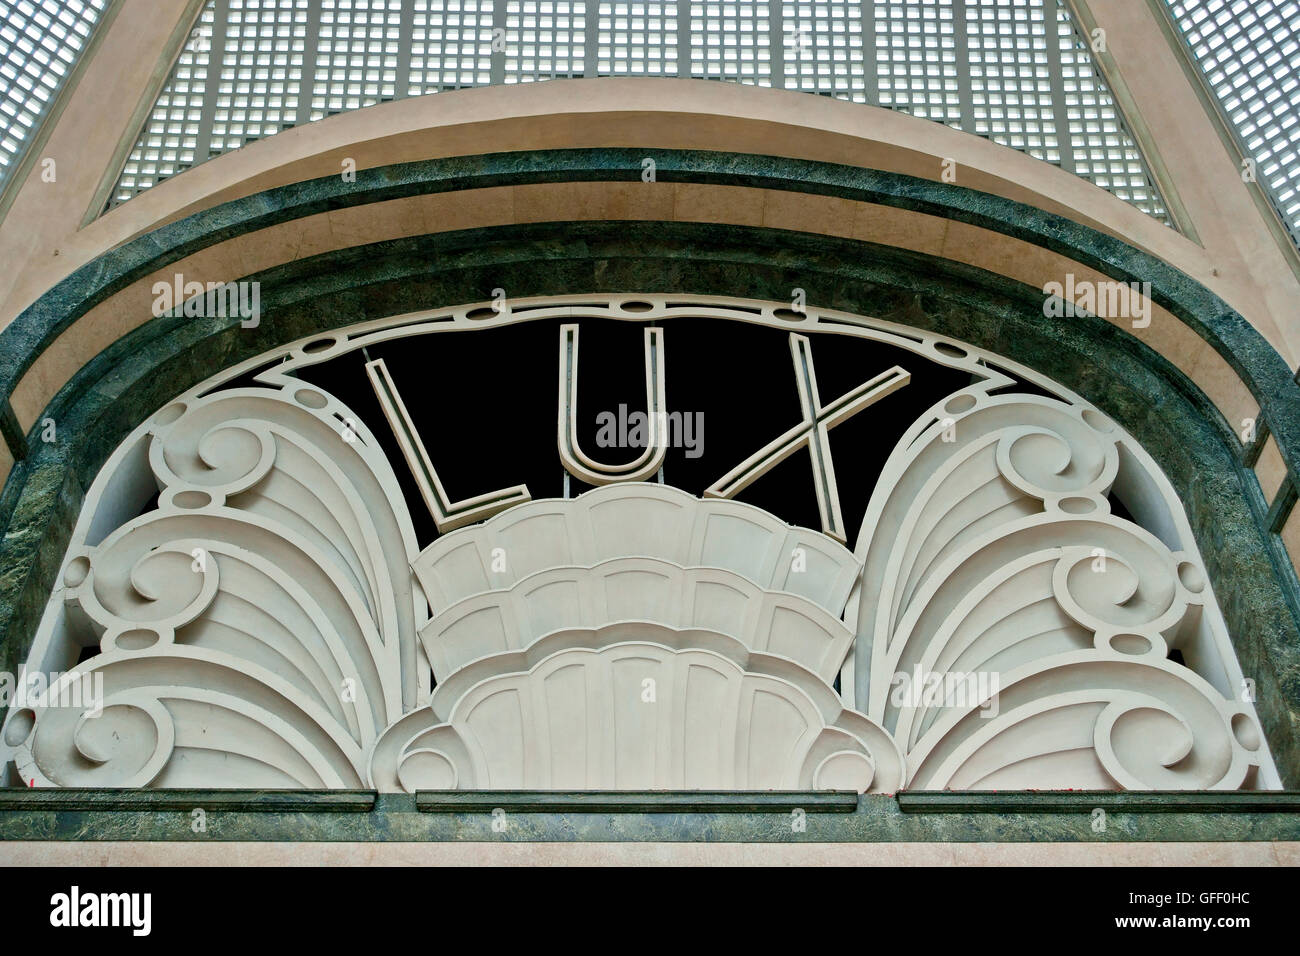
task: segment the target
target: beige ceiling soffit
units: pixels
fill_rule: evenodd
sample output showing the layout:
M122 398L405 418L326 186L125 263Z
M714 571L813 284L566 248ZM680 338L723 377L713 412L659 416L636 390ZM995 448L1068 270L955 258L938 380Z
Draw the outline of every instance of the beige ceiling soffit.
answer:
M130 152L140 135L146 121L158 99L185 42L193 29L207 0L185 0L188 8L164 46L147 85L106 166L102 178L78 227L84 228L100 216ZM115 9L126 0L114 0ZM108 23L103 24L106 31Z
M1232 157L1238 168L1247 156L1246 150L1229 119L1223 112L1217 96L1207 85L1199 66L1192 60L1188 49L1163 0L1145 0L1153 11L1157 24L1166 38L1207 116L1216 130L1225 149ZM1300 280L1300 250L1292 240L1285 224L1258 180L1243 184L1247 189L1262 219L1295 275ZM1085 0L1066 0L1067 4Z
M1161 194L1166 202L1166 207L1177 229L1197 243L1201 242L1193 221L1183 202L1158 146L1109 49L1092 50L1092 55L1095 63L1116 101L1119 112L1127 122L1136 144L1143 156ZM1087 0L1061 0L1075 20L1083 37L1090 37L1098 25ZM1161 0L1148 0L1151 4L1160 5Z
M97 53L119 12L126 0L111 0L93 29L85 47L80 51L71 70L64 80L50 107L30 138L20 160L0 192L0 224L4 220L44 147L64 110L79 85L87 65ZM201 4L202 0L191 0Z
M488 87L454 91L380 104L287 130L190 169L107 212L82 233L92 255L157 226L215 204L275 186L336 173L340 158L353 155L359 168L438 157L522 149L606 146L710 149L767 154L884 169L939 181L942 159L951 158L975 180L957 178L959 184L1034 205L1126 240L1161 258L1179 260L1179 248L1200 246L1087 180L989 140L891 110L803 94L701 80L602 78L554 81L522 87ZM364 163L358 153L368 149L378 155ZM625 135L609 132L621 123L629 132Z

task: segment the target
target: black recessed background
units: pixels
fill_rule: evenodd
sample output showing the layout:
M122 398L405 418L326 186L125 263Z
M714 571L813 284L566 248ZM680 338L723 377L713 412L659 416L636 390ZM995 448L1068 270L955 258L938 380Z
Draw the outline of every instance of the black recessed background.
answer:
M448 495L456 500L523 483L535 499L563 496L564 475L556 447L560 320L543 320L493 328L417 336L369 347L370 359L383 359L417 427ZM703 414L702 455L688 459L686 447L670 447L664 466L664 482L698 495L741 462L802 419L787 330L735 321L693 318L662 321L668 411ZM822 405L897 364L911 373L911 383L830 430L830 436L844 522L852 548L878 475L897 441L912 422L942 397L970 383L970 373L942 367L903 349L845 335L815 333L809 336ZM590 457L611 464L634 460L639 448L598 448L596 416L602 411L645 410L644 329L650 324L604 319L580 320L578 410L579 442ZM438 535L372 389L361 350L301 371L300 377L327 390L351 408L374 433L395 470L409 506L421 548ZM801 449L737 496L793 524L821 529L809 453ZM585 483L570 478L571 497L589 489Z

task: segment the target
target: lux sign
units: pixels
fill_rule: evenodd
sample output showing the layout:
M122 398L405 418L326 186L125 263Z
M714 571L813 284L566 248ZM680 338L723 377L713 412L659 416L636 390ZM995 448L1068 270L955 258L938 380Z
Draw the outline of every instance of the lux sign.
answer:
M767 444L714 482L705 492L708 497L731 498L800 449L808 447L823 532L842 542L846 541L828 434L830 429L909 383L910 373L896 365L823 406L818 390L810 343L806 336L790 333L789 342L802 411L802 421ZM668 448L664 330L655 326L644 332L644 363L647 412L651 426L642 453L630 463L604 464L583 451L578 441L577 406L579 326L571 324L560 327L557 427L557 448L562 466L576 478L593 485L644 480L659 471ZM448 497L428 453L382 359L367 362L367 374L440 534L484 519L532 498L524 484L453 502Z

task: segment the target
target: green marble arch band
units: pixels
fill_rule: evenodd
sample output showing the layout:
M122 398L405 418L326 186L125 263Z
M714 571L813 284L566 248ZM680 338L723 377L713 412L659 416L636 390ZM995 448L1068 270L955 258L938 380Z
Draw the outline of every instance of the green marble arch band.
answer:
M331 252L249 276L262 282L262 320L255 329L240 328L239 319L155 318L112 344L66 383L43 414L58 421L58 442L38 442L39 423L0 496L0 667L14 672L25 659L86 490L109 453L142 419L175 395L224 368L300 337L363 321L444 305L488 300L507 275L512 297L609 292L674 292L785 300L794 286L805 288L809 306L862 314L951 336L1032 367L1096 404L1137 438L1166 473L1185 506L1245 673L1256 679L1256 707L1286 786L1300 786L1300 618L1295 575L1268 523L1268 508L1224 418L1197 387L1160 355L1119 328L1086 315L1066 322L1043 318L1041 290L949 260L853 240L760 228L685 223L585 222L505 226L401 239ZM713 153L584 150L437 161L358 173L357 184L341 184L336 177L273 190L197 214L128 243L60 283L0 335L0 380L6 396L39 351L80 315L118 289L211 243L242 232L345 205L448 189L526 182L639 178L641 157L655 154L659 178L797 189L902 206L977 224L1055 248L1119 279L1151 280L1155 297L1225 355L1254 392L1294 475L1300 425L1300 389L1277 353L1239 316L1183 274L1109 237L1037 210L955 187L844 167Z
M687 810L690 794L661 792L606 794L600 806L564 793L544 800L534 793L514 791L459 793L377 794L355 790L308 794L290 802L284 792L183 791L161 795L154 791L114 792L55 805L17 795L0 803L0 840L159 841L423 842L427 841L524 842L886 843L899 842L1003 843L1020 842L1111 843L1300 841L1300 818L1293 794L1216 794L1216 803L1187 802L1188 794L1163 793L1164 803L1127 804L1112 793L995 795L998 801L981 804L978 794L931 793L893 796L794 792L710 794ZM1105 827L1096 827L1098 809L1104 810ZM962 797L960 805L941 806L950 797ZM203 826L194 826L199 809Z

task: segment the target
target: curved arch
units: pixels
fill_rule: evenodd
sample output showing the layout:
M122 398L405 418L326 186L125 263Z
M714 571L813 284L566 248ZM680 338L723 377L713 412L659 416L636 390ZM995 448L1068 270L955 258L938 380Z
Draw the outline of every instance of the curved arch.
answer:
M850 236L950 259L1039 286L1074 273L1104 281L1149 282L1159 330L1146 338L1214 397L1226 416L1254 412L1247 395L1258 401L1265 420L1293 471L1300 446L1300 391L1288 367L1254 326L1186 273L1118 239L1043 210L968 189L875 170L771 157L695 151L623 149L494 154L455 160L434 160L364 171L353 184L335 177L288 185L198 213L133 240L81 268L47 292L0 333L0 396L16 400L18 425L24 431L73 369L108 343L96 329L133 328L145 319L149 285L178 263L207 280L232 281L257 270L243 267L248 254L259 269L295 260L305 241L312 251L331 251L363 242L421 235L451 228L571 219L575 204L591 206L592 197L557 184L639 182L642 158L654 157L659 181L677 188L669 203L685 207L681 216L661 206L630 210L628 198L603 196L579 218L706 221L845 235L836 224L846 213L878 220L880 210L899 210L899 219L868 224ZM435 214L460 217L451 221L406 223L412 209L377 205L420 197L467 193L471 206L434 207ZM360 206L401 225L376 232L372 221L342 222L343 240L331 235L331 217ZM314 223L286 255L266 252L286 240L258 231L305 218ZM86 344L71 344L32 377L28 371L74 323ZM898 230L922 230L947 221L937 241L907 240ZM732 209L698 215L691 210L700 203ZM542 192L506 196L498 190L536 188ZM784 209L768 196L789 197L795 206ZM735 208L759 202L760 216ZM11 421L5 434L19 445ZM719 195L718 186L737 191Z
M90 255L185 215L267 189L324 176L338 176L342 157L354 159L358 172L395 163L517 150L629 147L768 152L772 143L781 143L780 157L864 166L940 180L944 158L957 162L967 187L1040 207L1113 234L1132 237L1137 245L1164 256L1188 256L1185 266L1195 271L1196 245L1087 180L988 139L890 109L781 90L689 79L604 77L597 79L558 79L547 83L448 91L367 107L280 132L205 162L109 211L86 230L98 241L88 251Z
M49 587L78 497L123 431L176 390L210 373L213 353L226 365L301 334L416 308L415 303L481 300L492 286L483 279L507 262L516 265L518 294L552 295L596 289L761 294L781 300L795 284L808 289L809 302L928 327L1019 360L1083 394L1130 429L1155 455L1184 500L1198 499L1196 532L1217 589L1235 596L1225 610L1241 656L1271 660L1271 674L1282 674L1296 644L1295 584L1263 521L1263 508L1222 411L1191 379L1130 334L1096 318L1044 323L1037 291L1003 275L936 255L840 237L759 227L668 224L551 223L444 232L329 252L254 274L271 289L261 329L241 333L238 321L205 327L172 318L145 322L74 373L42 407L70 439L65 445L38 443L7 484L2 507L8 520L5 645L14 660L27 649L38 608L31 601ZM893 174L763 157L665 151L659 174L683 183L861 202L964 224L1043 249L1117 277L1151 280L1153 297L1219 354L1256 399L1293 473L1300 441L1300 391L1284 362L1252 326L1188 276L1116 239L997 197ZM332 179L291 185L198 214L127 243L60 283L0 335L6 395L35 358L93 305L186 255L270 224L341 208L514 181L533 184L639 178L640 151L604 150L479 157L471 163L433 161L365 172L346 190ZM1261 673L1262 716L1284 773L1290 772L1297 707L1280 686L1266 697ZM1178 415L1153 421L1152 408Z

